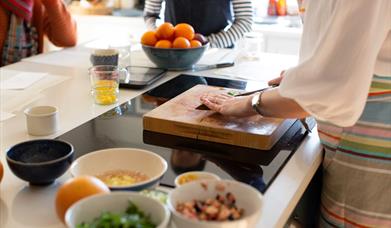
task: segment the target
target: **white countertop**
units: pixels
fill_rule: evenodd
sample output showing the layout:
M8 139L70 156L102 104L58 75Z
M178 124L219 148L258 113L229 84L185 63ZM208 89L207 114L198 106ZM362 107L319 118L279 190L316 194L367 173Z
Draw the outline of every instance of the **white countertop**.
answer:
M46 138L54 138L111 109L117 105L105 106L95 105L90 94L90 87L85 56L84 46L42 55L37 57L45 57L50 56L49 60L44 58L39 59L35 58L27 59L22 62L1 68L2 76L11 70L34 72L46 72L57 77L58 82L39 91L32 92L27 104L22 104L13 110L16 117L0 122L0 159L6 172L0 185L0 227L14 228L33 227L48 228L65 227L57 218L54 207L54 198L57 187L70 177L69 173L65 174L52 185L44 188L32 187L12 174L6 163L5 156L7 148L19 142L35 138L27 134L23 109L27 107L38 105L53 105L59 108L59 116L60 130ZM313 131L304 141L285 166L264 195L264 202L262 215L258 227L280 227L284 225L320 164L322 159L322 150L317 133ZM121 90L118 105L144 92L146 90ZM162 83L176 76L180 72L169 72L158 84ZM57 64L71 59L76 63L73 67ZM208 75L214 77L221 77L214 74L214 70L202 71L202 75ZM253 60L254 70L259 66L259 62ZM268 75L259 80L264 82L272 76ZM265 60L269 54L263 54L259 61ZM1 108L7 105L7 100L2 100ZM271 58L277 57L270 54ZM251 63L246 62L246 67Z

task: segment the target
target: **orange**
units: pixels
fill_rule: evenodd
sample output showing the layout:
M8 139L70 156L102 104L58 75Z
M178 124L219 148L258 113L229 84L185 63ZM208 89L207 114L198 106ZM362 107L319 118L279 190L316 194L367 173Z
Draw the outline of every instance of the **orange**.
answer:
M110 192L109 188L102 181L95 177L91 176L80 176L71 179L67 181L58 189L55 200L56 211L58 216L64 222L66 210L73 204L79 200L86 197L97 194L108 193Z
M150 46L154 46L157 41L156 33L153 31L148 31L144 33L141 38L141 42L142 44Z
M156 35L159 41L160 40L173 40L174 36L174 26L170 23L166 22L159 26L156 31Z
M181 24L177 24L174 29L175 29L175 37L183 37L189 40L192 40L194 38L195 32L192 26L188 24L184 23L179 23Z
M196 40L191 40L190 44L191 46L191 48L201 47L202 45L202 43L200 41Z
M171 48L172 46L172 45L171 41L167 40L159 40L155 45L155 47L160 48Z
M0 163L0 182L1 182L3 175L3 170L4 172L3 167L1 161Z
M175 39L173 43L173 48L190 48L190 44L189 40L183 37L179 37Z

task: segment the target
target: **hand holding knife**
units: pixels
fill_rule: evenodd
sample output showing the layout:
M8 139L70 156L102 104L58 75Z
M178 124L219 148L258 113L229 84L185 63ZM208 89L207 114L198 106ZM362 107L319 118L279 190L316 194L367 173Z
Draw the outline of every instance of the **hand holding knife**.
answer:
M248 92L241 93L233 95L231 96L237 97L250 95L255 93L264 91L278 86L279 85L273 84L269 86L268 87L252 91ZM306 123L306 119L304 118L302 119L300 119L300 121L304 128L309 132L311 132L311 130L308 124ZM201 110L211 110L206 105L202 104L197 107L194 109Z

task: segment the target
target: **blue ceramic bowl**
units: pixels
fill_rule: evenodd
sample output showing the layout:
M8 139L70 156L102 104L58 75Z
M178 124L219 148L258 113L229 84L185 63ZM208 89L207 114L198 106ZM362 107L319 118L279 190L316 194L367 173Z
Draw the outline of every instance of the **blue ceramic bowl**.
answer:
M185 70L192 69L195 64L200 60L202 56L209 46L209 42L201 47L195 48L179 49L173 48L169 49L163 48L156 48L151 46L141 45L145 53L150 60L159 67L170 70Z
M64 174L71 164L74 156L74 150L71 144L60 140L44 139L37 140L33 140L20 143L15 145L8 150L6 157L8 165L13 173L18 177L34 185L47 185L53 183L55 179Z

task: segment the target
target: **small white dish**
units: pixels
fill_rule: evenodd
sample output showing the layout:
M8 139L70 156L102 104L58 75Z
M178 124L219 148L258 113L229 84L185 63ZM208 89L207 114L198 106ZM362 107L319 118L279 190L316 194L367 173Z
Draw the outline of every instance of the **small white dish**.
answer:
M166 171L168 166L166 161L159 155L150 151L134 148L110 148L89 153L80 157L71 164L70 171L73 176L78 176L87 175L94 176L101 175L108 172L118 170L127 170L135 172L139 172L149 177L147 180L133 184L124 186L107 186L112 190L122 190L139 191L145 189L152 188L158 185L160 180Z
M135 204L138 208L151 218L152 222L157 225L157 228L166 228L170 219L170 213L166 206L156 200L140 194L131 192L113 192L109 194L101 194L95 195L82 199L71 206L67 211L65 217L65 221L68 228L76 228L78 224L85 222L90 223L104 212L121 213L125 212L128 206L130 201Z
M24 112L26 116L26 120L27 130L28 134L35 136L42 136L49 135L55 133L58 129L58 109L53 106L34 106L36 107L27 108Z
M199 181L195 181L176 188L170 192L168 200L168 206L172 214L172 220L176 227L197 228L244 228L255 227L261 214L262 208L262 196L259 191L249 185L240 182L227 180L222 180L218 181L214 180L203 180ZM201 221L188 218L178 212L176 209L177 204L187 202L194 200L198 200L215 199L217 194L224 195L229 192L233 194L236 199L236 207L244 209L243 217L237 220L231 221L224 221L220 222L216 221Z
M220 177L215 174L209 172L201 171L189 171L191 172L187 172L183 173L176 177L174 182L176 187L178 187L184 184L192 182L198 180L220 180ZM184 181L183 178L189 179L183 183L180 183Z

